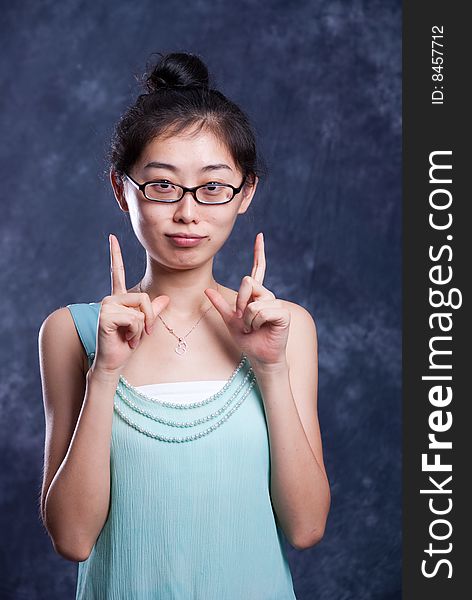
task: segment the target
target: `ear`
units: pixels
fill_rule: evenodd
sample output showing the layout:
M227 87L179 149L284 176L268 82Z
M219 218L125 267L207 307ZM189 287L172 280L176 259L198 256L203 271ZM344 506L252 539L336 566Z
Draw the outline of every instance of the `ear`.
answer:
M251 202L256 190L259 180L258 176L254 176L253 180L246 181L243 188L241 192L242 199L237 214L244 214L247 210Z
M109 175L111 184L113 189L115 198L120 208L124 212L129 212L129 208L125 198L124 189L124 185L123 181L117 174L114 169L110 169Z

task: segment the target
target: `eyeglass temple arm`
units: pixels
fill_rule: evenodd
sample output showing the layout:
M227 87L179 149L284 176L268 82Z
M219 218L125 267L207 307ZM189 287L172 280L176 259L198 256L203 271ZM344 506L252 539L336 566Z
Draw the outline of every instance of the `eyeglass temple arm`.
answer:
M127 178L132 184L136 189L143 191L145 186L139 184L135 181L126 173L125 174L125 175Z

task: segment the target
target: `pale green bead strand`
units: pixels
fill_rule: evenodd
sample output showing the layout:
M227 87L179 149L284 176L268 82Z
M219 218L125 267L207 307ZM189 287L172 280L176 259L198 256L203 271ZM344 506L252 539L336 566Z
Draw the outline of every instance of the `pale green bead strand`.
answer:
M237 396L253 372L251 367L242 381L232 395L220 409L204 417L188 422L178 422L164 419L142 409L138 406L125 394L121 390L117 389L117 394L131 409L140 414L162 424L170 426L183 428L195 426L202 423L210 420L218 416L224 412Z
M231 410L226 413L222 419L210 427L203 431L193 435L180 438L163 436L142 428L123 413L119 408L116 402L114 404L115 409L125 422L126 422L132 427L144 434L152 438L167 442L175 442L179 443L197 440L198 439L207 435L222 425L242 404L256 382L256 379L254 375L250 384L242 397Z

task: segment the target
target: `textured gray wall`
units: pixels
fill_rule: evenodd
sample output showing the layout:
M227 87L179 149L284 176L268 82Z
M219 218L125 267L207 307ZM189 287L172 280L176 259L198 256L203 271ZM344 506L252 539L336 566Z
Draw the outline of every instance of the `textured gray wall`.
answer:
M104 155L114 122L137 92L132 73L140 73L152 51L193 51L205 58L221 89L247 111L257 131L271 176L260 184L249 214L240 216L232 236L216 262L216 277L236 290L243 275L250 272L253 240L259 230L265 233L268 268L264 284L278 296L302 304L314 315L320 336L319 409L327 469L332 486L332 507L324 540L312 549L300 552L288 549L298 600L389 600L401 597L401 271L401 3L397 1L241 1L153 2L95 1L29 2L3 3L0 27L3 51L0 55L1 199L1 343L0 382L2 424L1 455L3 459L0 516L2 529L0 597L20 599L61 599L74 597L77 566L55 555L37 513L43 455L44 423L36 339L41 321L56 308L67 303L97 301L109 292L107 233L117 233L123 248L130 286L143 273L143 255L113 197L105 172Z

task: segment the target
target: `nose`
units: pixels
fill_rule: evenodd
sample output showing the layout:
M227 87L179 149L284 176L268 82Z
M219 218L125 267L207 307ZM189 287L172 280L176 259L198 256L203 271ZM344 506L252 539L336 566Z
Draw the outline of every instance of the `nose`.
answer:
M179 201L175 203L174 220L182 220L186 222L194 220L198 213L199 205L194 195L194 193L187 191Z

